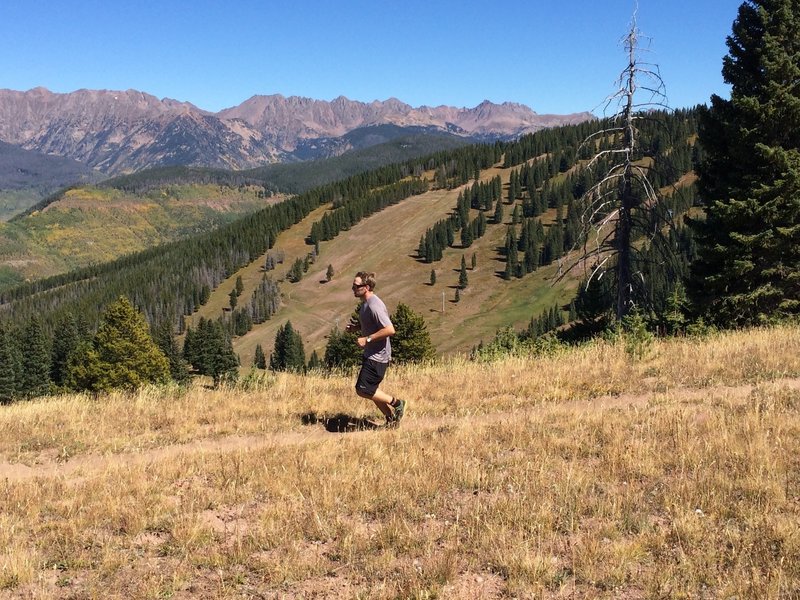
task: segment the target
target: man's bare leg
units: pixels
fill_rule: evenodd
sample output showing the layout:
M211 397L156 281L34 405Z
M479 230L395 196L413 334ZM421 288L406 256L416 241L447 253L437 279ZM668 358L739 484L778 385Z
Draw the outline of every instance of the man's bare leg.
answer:
M393 398L381 390L379 389L371 396L364 394L358 394L363 397L372 400L377 407L385 417L390 418L393 416L394 412L391 405Z

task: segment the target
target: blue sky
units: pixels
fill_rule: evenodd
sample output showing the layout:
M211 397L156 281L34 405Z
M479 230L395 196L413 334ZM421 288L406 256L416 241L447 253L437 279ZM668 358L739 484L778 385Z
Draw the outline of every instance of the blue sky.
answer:
M474 107L483 100L521 102L539 113L568 113L596 109L611 92L626 59L621 42L631 21L636 0L481 0L244 0L158 0L4 0L0 5L0 88L24 90L39 86L61 93L82 89L136 90L191 103L210 112L233 106L256 94L279 94L329 100L341 95L364 102L395 97L411 105ZM740 0L639 0L637 22L647 51L642 58L659 66L671 108L679 108L707 102L712 93L729 96L719 70Z

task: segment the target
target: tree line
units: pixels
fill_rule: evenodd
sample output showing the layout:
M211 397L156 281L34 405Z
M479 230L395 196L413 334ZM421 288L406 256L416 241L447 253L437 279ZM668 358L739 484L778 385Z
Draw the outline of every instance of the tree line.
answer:
M271 354L268 361L261 345L256 350L253 367L264 369L268 366L271 370L296 372L300 373L315 369L336 370L349 369L361 364L362 351L356 343L358 334L334 328L329 332L323 359L319 359L314 353L307 362L301 335L292 325L290 320L279 327ZM396 332L391 341L392 347L392 360L399 364L426 362L434 358L435 353L424 318L403 303L399 303L391 318ZM357 321L358 306L351 314L351 320Z

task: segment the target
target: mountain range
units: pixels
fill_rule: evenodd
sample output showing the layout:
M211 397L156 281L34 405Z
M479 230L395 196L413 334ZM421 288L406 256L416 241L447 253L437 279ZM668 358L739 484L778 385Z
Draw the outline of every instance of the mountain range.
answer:
M278 95L256 95L237 106L213 113L186 102L158 98L140 91L80 90L62 95L40 87L28 91L0 90L0 141L26 150L73 159L106 175L134 172L149 167L176 165L203 166L230 169L245 169L272 163L322 158L343 154L354 147L346 136L357 130L387 124L396 126L397 130L429 131L474 140L510 139L548 127L577 123L594 117L588 112L565 115L539 115L523 104L483 102L474 108L411 106L396 99L364 103L341 97L328 101ZM368 144L368 132L354 137ZM376 139L385 141L385 130Z

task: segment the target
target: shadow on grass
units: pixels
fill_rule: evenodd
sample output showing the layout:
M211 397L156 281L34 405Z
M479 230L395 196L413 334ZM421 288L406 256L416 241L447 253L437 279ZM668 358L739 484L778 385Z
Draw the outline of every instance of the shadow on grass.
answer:
M303 425L313 425L320 424L328 431L334 433L343 433L376 429L383 428L382 424L377 423L369 419L354 416L343 413L332 415L319 415L313 412L301 415L301 421Z

